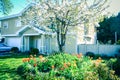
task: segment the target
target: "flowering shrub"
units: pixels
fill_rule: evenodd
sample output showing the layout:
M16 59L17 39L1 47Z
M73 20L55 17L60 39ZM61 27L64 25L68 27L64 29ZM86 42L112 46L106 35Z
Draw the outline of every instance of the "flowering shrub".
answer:
M23 65L19 66L17 70L19 74L23 76L25 80L67 80L65 79L74 80L116 80L116 78L114 76L114 72L111 71L106 65L102 65L102 60L103 59L99 58L96 60L92 60L92 58L88 57L84 57L81 53L79 54L75 54L71 55L66 53L62 54L56 54L45 57L41 56L38 57L40 58L36 58L35 56L30 55L30 58L24 58L23 61ZM114 77L109 77L112 75Z

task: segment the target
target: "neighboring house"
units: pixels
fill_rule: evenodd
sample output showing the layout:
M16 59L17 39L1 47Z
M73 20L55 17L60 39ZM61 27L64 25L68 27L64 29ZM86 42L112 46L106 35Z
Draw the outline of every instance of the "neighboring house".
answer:
M32 48L38 48L41 54L42 53L50 53L54 51L58 51L57 41L56 36L57 35L53 33L49 33L45 31L38 27L33 27L28 24L29 25L24 25L22 24L20 18L18 18L22 16L22 14L32 5L27 6L23 11L22 10L19 14L9 15L11 16L2 17L0 18L1 24L1 33L2 37L5 37L5 43L10 46L18 47L21 51L28 51ZM92 27L88 28L88 31L87 32L83 32L85 31L84 26L78 27L78 30L73 33L68 33L67 36L66 44L65 48L66 52L75 53L77 53L77 45L80 44L93 44L97 41L95 39L96 37L94 26L90 26Z

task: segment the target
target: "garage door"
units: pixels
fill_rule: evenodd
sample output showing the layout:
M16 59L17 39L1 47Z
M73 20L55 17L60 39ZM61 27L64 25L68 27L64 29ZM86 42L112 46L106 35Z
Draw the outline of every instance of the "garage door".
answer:
M7 38L7 44L12 47L18 47L20 50L21 42L21 38L19 37L10 37L12 38Z

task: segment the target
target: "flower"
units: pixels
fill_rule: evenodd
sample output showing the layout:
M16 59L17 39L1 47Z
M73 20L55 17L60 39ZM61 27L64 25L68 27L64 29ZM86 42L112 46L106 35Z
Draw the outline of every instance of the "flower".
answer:
M67 64L69 67L71 65L69 61Z
M33 55L30 55L30 58L33 58Z
M21 61L25 62L29 62L30 60L30 58L23 58L23 60Z
M34 66L35 67L38 65L35 63Z
M67 68L68 67L66 63L64 63L64 68Z
M102 58L100 57L97 59L102 60Z
M24 59L22 59L22 62L26 62L26 60Z
M102 61L101 57L100 57L93 63L97 66L98 66Z
M42 59L43 57L44 56L40 55L39 58Z
M73 65L75 68L77 66L75 62Z
M77 54L77 58L81 58L83 56L81 52L80 54Z
M31 59L32 58L28 58L28 63Z
M51 68L54 69L54 65L52 65Z

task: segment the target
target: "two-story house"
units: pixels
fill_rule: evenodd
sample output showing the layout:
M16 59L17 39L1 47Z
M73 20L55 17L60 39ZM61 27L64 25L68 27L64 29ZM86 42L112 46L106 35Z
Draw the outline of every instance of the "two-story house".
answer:
M20 19L19 17L23 16L22 14L27 10L28 10L31 5L28 5L25 9L20 12L20 13L8 16L2 17L0 18L1 24L1 36L6 38L4 43L10 46L18 47L21 51L28 51L32 48L38 48L41 54L42 53L50 53L54 51L57 51L58 49L57 43L56 34L46 32L43 30L42 30L38 27L33 27L28 24L29 25L26 25L22 24ZM75 53L77 53L77 45L80 44L94 44L95 42L96 35L95 32L94 26L92 25L93 27L88 28L87 32L85 32L84 26L80 26L77 31L78 32L74 33L67 34L67 36L65 48L66 52Z

